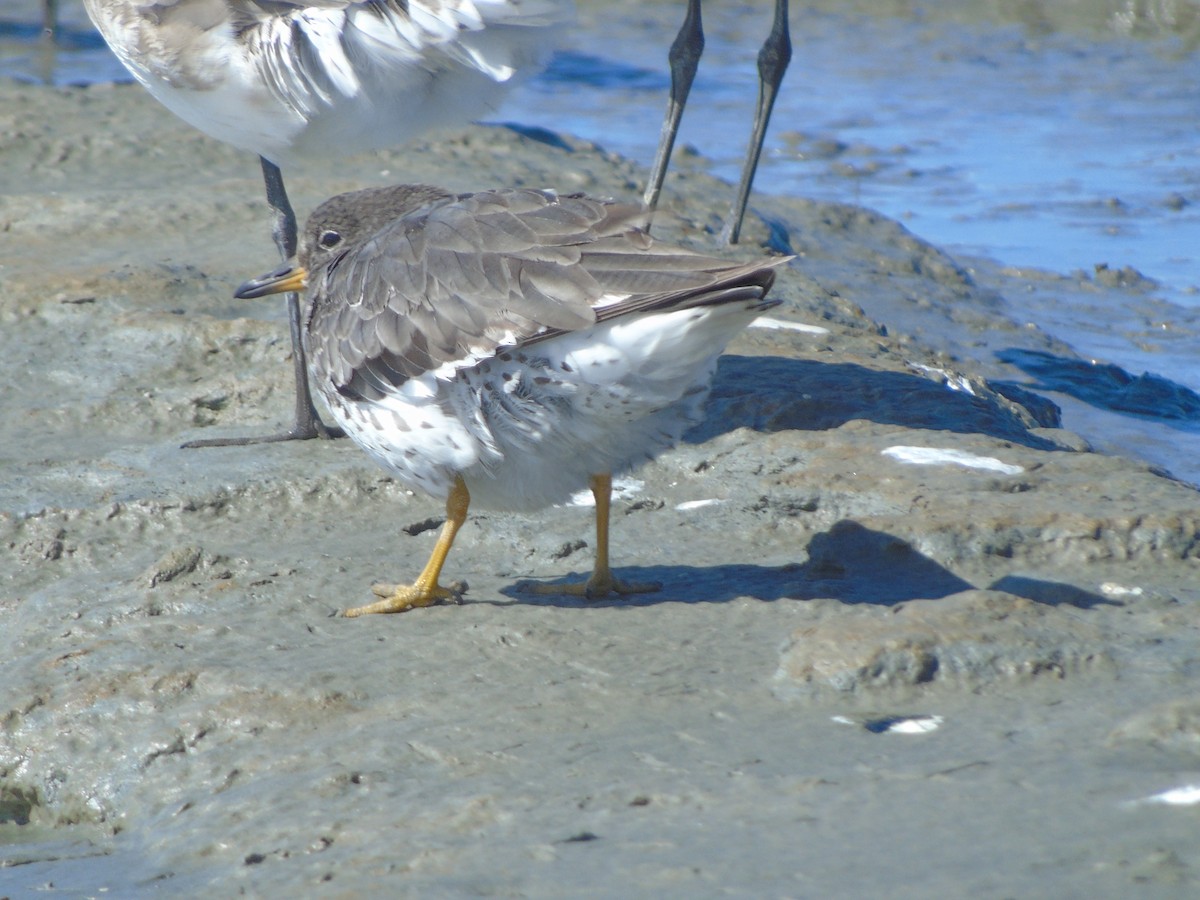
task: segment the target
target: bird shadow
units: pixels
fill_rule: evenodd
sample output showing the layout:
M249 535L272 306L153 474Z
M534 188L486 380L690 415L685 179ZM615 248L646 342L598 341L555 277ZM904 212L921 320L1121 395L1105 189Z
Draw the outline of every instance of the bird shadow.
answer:
M522 581L500 590L510 600L492 602L571 608L645 607L666 603L720 603L747 597L767 601L827 598L850 604L893 606L913 599L937 599L978 587L915 549L908 541L888 533L870 529L850 520L842 520L810 539L804 561L775 566L742 563L707 566L677 565L622 567L615 572L620 579L632 582L660 582L660 591L593 600L563 594L531 593L532 586L540 589L584 581L589 573L577 573L548 581ZM1114 606L1114 602L1069 584L1011 575L985 586L1045 605L1069 605L1085 609L1102 604Z
M990 584L990 589L1004 592L1025 598L1042 605L1059 606L1071 606L1082 609L1089 609L1099 606L1124 606L1121 602L1085 590L1069 583L1048 581L1015 575L1007 575Z
M855 363L815 361L781 357L754 357L722 355L707 405L705 420L685 433L684 442L698 444L743 426L763 433L793 429L815 431L834 429L854 419L918 429L983 434L1038 449L1053 450L1062 448L1031 431L1015 405L1020 406L1040 426L1057 426L1057 406L1023 401L1022 397L951 389L945 384L917 374L869 369Z
M1015 401L991 392L959 391L921 375L869 369L853 363L819 362L788 357L721 356L704 421L683 436L686 443L698 444L741 427L763 432L831 430L855 419L916 429L983 434L1037 449L1056 450L1061 447L1030 431L1027 421L1050 425L1057 415L1057 407L1015 408ZM572 596L529 592L531 582L520 582L500 592L520 603L578 608L635 607L670 602L724 602L745 596L763 600L831 598L849 604L891 606L917 598L936 599L977 587L920 552L904 539L845 519L813 537L796 562L775 566L742 563L707 566L671 565L620 568L616 576L628 582L661 582L661 591L592 601ZM1109 601L1069 585L1010 575L990 587L1042 603L1064 603L1085 608ZM539 583L544 587L584 581L587 573Z

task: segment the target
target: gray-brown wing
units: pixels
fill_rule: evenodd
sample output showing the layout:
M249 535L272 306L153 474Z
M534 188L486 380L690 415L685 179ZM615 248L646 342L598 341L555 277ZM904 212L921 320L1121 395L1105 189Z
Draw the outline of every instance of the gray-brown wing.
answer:
M573 331L595 322L592 307L604 293L600 285L580 263L581 248L610 232L629 228L613 222L627 210L584 197L562 197L539 191L508 190L469 195L433 205L397 219L358 246L351 248L329 272L309 273L316 295L308 334L314 363L340 390L370 398L445 364L466 364L550 328Z
M636 227L641 209L583 197L528 190L502 190L469 195L438 203L398 219L344 255L331 272L309 273L316 293L308 337L314 364L344 394L375 398L414 377L447 365L469 365L505 346L513 346L592 326L597 320L653 308L670 308L716 296L714 291L753 283L750 292L760 297L773 276L760 264L736 265L656 243Z

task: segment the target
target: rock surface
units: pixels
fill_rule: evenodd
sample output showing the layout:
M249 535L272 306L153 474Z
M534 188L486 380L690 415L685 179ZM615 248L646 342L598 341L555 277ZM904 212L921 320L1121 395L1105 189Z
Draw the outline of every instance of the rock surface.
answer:
M1089 451L998 351L1070 352L1004 314L1024 275L954 260L879 215L855 207L762 198L735 258L753 258L767 242L800 255L778 281L777 326L750 329L722 361L707 420L679 447L631 476L614 515L614 564L630 579L663 581L661 594L591 604L522 592L521 584L589 570L590 509L567 505L535 515L473 514L446 570L469 583L465 604L349 621L335 612L366 601L373 580L410 580L428 555L442 510L389 479L347 441L181 451L184 440L277 429L290 414L289 348L281 304L232 299L233 286L275 263L255 160L196 135L131 86L62 91L0 84L0 357L3 478L0 490L0 832L0 896L23 896L47 884L76 894L310 896L835 896L1191 896L1200 883L1194 809L1140 800L1196 781L1200 531L1197 491L1149 465ZM506 183L633 197L642 173L593 146L492 126L395 153L287 173L298 212L341 190L408 179L470 190ZM671 179L660 235L711 250L727 190L699 173ZM938 718L939 727L910 736L853 724L912 714Z

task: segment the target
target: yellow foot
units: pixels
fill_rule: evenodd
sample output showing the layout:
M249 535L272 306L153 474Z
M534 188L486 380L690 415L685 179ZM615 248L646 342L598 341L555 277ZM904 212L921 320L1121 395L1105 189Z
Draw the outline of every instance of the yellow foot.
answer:
M448 588L435 585L429 588L413 585L376 584L372 588L373 593L383 599L370 604L345 610L344 617L356 617L369 614L394 613L447 601L460 603L467 588L465 584L455 584Z
M541 595L563 595L580 596L590 600L602 599L613 593L621 595L657 592L662 588L661 582L627 582L619 580L609 572L595 573L585 582L558 585L554 584L535 584L529 586L529 592Z

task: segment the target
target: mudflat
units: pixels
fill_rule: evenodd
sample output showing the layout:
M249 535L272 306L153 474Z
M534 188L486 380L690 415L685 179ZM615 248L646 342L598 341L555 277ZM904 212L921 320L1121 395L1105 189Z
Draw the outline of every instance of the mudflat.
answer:
M589 571L592 510L572 504L531 515L472 514L445 571L469 585L464 604L351 621L337 611L368 601L371 582L411 580L427 557L443 510L384 475L348 440L183 451L185 440L278 429L291 415L290 349L281 302L233 300L233 287L276 263L256 160L188 130L132 85L67 90L0 84L0 656L0 895L133 896L884 896L1193 896L1200 878L1200 640L1200 506L1195 488L1144 462L1093 452L1003 358L1070 352L1006 314L1006 297L1049 275L957 261L868 209L758 195L737 259L753 258L767 244L799 254L774 289L786 303L732 345L719 370L706 421L676 449L622 480L613 523L613 563L625 578L663 581L661 593L595 603L522 592L521 586ZM409 180L465 190L522 185L634 198L645 174L633 164L565 135L482 126L403 149L285 173L299 216L338 191ZM658 234L712 251L729 188L688 169L670 178ZM1123 303L1121 284L1085 286Z

